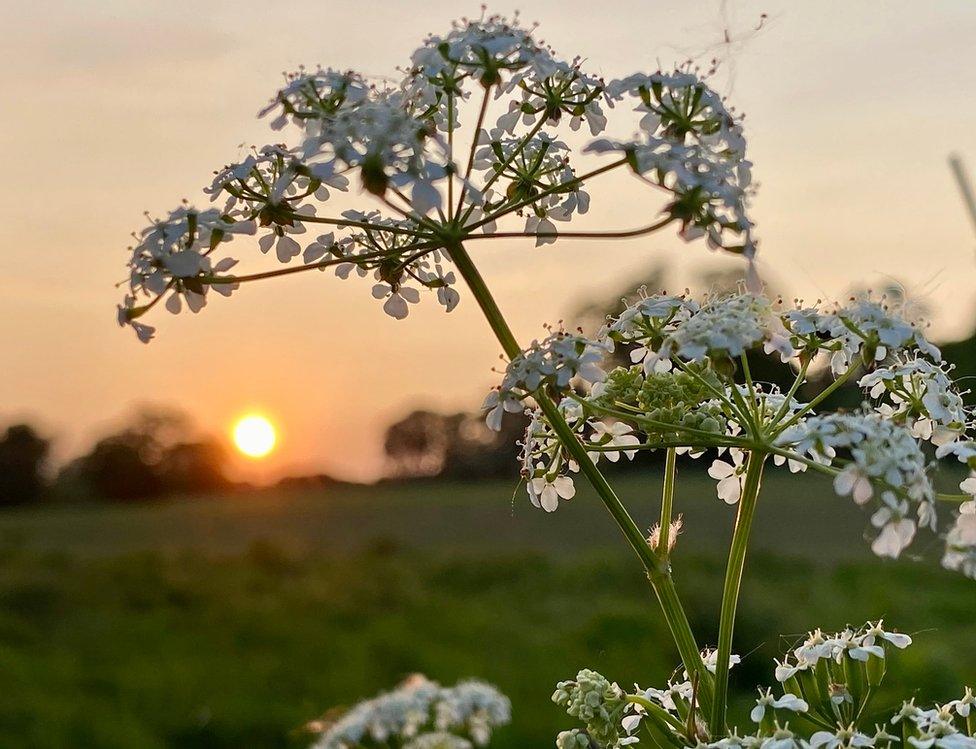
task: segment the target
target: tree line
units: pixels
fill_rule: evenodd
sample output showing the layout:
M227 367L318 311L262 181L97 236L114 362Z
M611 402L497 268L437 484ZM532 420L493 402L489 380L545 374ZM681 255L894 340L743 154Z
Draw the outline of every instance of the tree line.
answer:
M0 506L26 505L48 500L61 501L96 500L119 501L144 500L179 494L211 493L229 489L232 485L225 475L227 455L221 444L212 438L186 439L192 430L188 417L176 411L154 408L140 410L126 425L96 442L87 453L73 460L52 475L50 462L52 442L31 425L20 423L8 426L0 438Z

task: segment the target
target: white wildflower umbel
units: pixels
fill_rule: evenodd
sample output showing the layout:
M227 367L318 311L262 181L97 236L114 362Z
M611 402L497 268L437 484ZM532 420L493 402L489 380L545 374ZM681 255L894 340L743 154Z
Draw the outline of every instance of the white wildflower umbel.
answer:
M490 428L498 430L502 413L520 410L528 397L542 388L556 395L567 392L572 381L576 378L591 384L601 381L605 375L600 365L604 357L609 350L609 346L562 330L556 330L541 341L535 341L524 351L512 360L507 366L500 387L489 394L483 406L488 412L486 421Z
M409 678L395 690L357 704L327 728L312 749L365 749L372 746L389 744L420 749L469 749L473 746L482 747L488 745L493 729L510 722L511 710L509 700L492 686L478 681L463 681L452 687L442 687L418 674Z
M897 557L913 539L917 526L935 527L934 489L927 473L927 461L917 441L908 427L893 422L879 413L867 412L851 414L833 414L809 418L800 426L781 435L780 444L793 446L801 454L813 452L823 456L843 449L849 452L851 460L834 478L834 488L840 496L850 495L857 504L864 505L874 498L876 509L872 522L880 531L871 548L880 556Z
M911 357L902 357L889 366L880 367L861 378L859 385L867 390L872 398L882 400L880 410L885 416L910 425L914 435L938 445L947 443L966 430L968 421L973 419L962 400L965 393L957 390L951 378L952 366L939 363L917 355Z
M585 71L581 57L563 58L534 38L535 28L494 14L458 21L445 35L431 35L410 57L399 82L376 86L354 71L317 68L291 72L259 116L269 116L272 130L298 134L292 141L253 148L240 161L217 170L206 193L220 205L223 219L261 226L257 249L285 265L305 264L286 273L336 266L342 278L374 275L373 293L389 315L402 320L428 289L448 312L460 301L449 265L465 243L492 238L529 238L538 245L555 243L564 234L578 240L644 236L678 221L683 238L707 237L710 246L752 256L754 245L745 207L749 167L740 122L703 80L688 70L670 74L635 75L609 83ZM607 171L632 167L671 196L661 220L643 227L567 233L556 228L589 211L591 182ZM641 136L619 148L598 141L585 151L620 151L621 157L585 172L579 169L564 134L584 128L594 137L608 126L609 107L628 98L636 105ZM167 306L199 309L205 287L221 285L222 289L286 274L283 268L226 279L225 258L215 257L187 292ZM154 283L148 300L125 300L120 316L146 341L153 329L137 320L171 289ZM374 205L335 216L326 207L337 191L345 191L357 182ZM323 249L309 225L325 223L341 253ZM459 142L472 144L467 155L456 151ZM496 106L500 110L493 128L487 118Z
M755 243L751 235L752 223L746 214L751 180L751 163L745 159L745 143L740 124L717 95L701 80L690 72L678 70L672 73L636 74L608 84L608 92L616 99L636 99L638 112L643 113L638 134L630 141L599 140L590 145L589 150L599 153L622 152L633 170L673 193L675 199L667 208L670 216L682 224L682 237L690 240L706 235L711 246L750 255L755 252Z
M574 680L560 682L552 696L552 701L565 708L569 715L586 724L586 733L602 746L620 747L632 743L624 736L626 732L621 723L622 715L627 703L625 693L616 683L612 683L595 671L584 669L579 672Z
M945 544L945 552L942 558L942 565L947 569L958 571L970 578L976 579L976 500L963 503L960 507L960 511L946 535Z
M119 311L119 324L131 325L145 343L152 337L151 328L135 320L164 298L167 310L175 314L185 308L197 313L206 303L207 293L211 286L223 295L228 295L237 287L237 283L213 283L212 274L224 274L236 264L236 259L226 258L214 263L210 255L223 243L231 240L235 234L253 234L256 228L253 221L239 221L214 209L200 211L188 206L183 206L169 213L166 219L154 221L136 237L137 243L131 250L128 285L129 291ZM144 299L150 300L145 304L137 304Z
M301 66L295 73L285 73L285 84L275 95L269 104L258 113L259 118L275 113L271 126L274 130L281 130L289 121L300 127L306 126L309 120L329 120L344 106L357 103L367 97L369 86L359 75L351 71L343 72L320 68L310 72Z
M739 357L748 350L778 334L782 326L773 312L770 301L764 297L746 293L739 293L708 300L686 321L676 326L674 331L663 342L661 356L675 354L688 361L701 361L708 357ZM782 341L788 345L788 341L781 337Z
M888 357L909 348L914 348L936 361L940 361L941 357L939 350L925 339L918 322L905 305L884 296L876 300L869 294L861 294L850 299L846 305L838 305L835 309L820 316L819 323L820 332L830 338L831 366L835 373L840 374L853 364L858 355L865 363L882 362Z
M569 455L540 410L530 411L530 418L522 444L521 461L521 475L525 483L527 492L533 505L548 512L553 512L558 508L560 499L569 500L576 495L575 481L569 474L579 470L578 462ZM586 426L580 417L578 406L573 401L565 400L559 406L571 428L580 433Z
M584 669L576 681L559 683L553 700L568 706L568 712L587 724L586 730L561 734L565 746L589 747L593 744L577 743L577 735L593 736L602 728L619 741L608 746L623 746L625 741L644 735L644 727L657 745L713 747L717 749L755 749L765 746L809 749L814 746L835 749L888 749L894 737L881 728L866 730L864 715L885 675L886 656L910 645L910 636L886 630L880 621L830 634L815 629L781 661L777 661L778 689L759 687L759 696L749 716L755 726L752 734L723 731L717 736L694 713L700 693L685 671L683 681L669 683L665 689L634 687L634 694L626 694L615 684L596 673ZM970 691L942 712L963 716L976 708ZM910 717L925 731L934 719L933 711L916 710ZM700 655L714 673L714 651L705 651ZM613 718L619 712L623 716L618 723Z

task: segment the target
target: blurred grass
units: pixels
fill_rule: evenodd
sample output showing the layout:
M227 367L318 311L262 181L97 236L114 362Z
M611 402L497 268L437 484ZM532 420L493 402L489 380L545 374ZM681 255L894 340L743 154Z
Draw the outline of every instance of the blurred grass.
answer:
M267 492L212 501L179 501L159 506L56 508L0 515L0 747L288 747L308 744L294 730L332 705L353 703L418 670L447 683L472 674L495 682L513 699L515 718L493 747L551 747L554 733L569 724L547 700L554 682L590 665L622 683L661 684L675 664L675 655L646 584L597 503L583 493L550 517L531 509L508 483L433 484L339 488L322 494ZM934 561L886 563L871 559L860 536L867 518L815 478L771 474L757 524L757 554L750 559L736 643L745 660L734 676L741 696L771 679L771 660L784 646L777 634L798 635L812 626L836 627L877 617L916 635L917 644L894 663L892 676L927 700L951 698L976 673L976 650L972 646L976 599L972 582L941 572ZM676 551L677 579L696 629L714 634L722 567L733 511L714 499L711 484L691 479L679 484L687 529ZM652 521L657 484L626 476L619 485L643 523ZM937 557L936 543L921 550Z

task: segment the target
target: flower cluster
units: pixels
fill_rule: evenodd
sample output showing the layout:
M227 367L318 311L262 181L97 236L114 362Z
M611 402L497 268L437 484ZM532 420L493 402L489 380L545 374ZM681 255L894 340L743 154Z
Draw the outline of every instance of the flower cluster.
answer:
M137 320L165 296L171 311L200 308L207 286L227 291L245 283L316 268L337 267L341 277L374 276L373 292L390 315L401 320L428 289L448 312L459 302L450 265L467 240L512 236L534 238L537 246L558 241L557 226L589 211L589 182L604 172L631 165L671 196L662 220L640 230L574 232L574 237L642 236L677 221L685 238L707 235L710 245L752 256L751 224L744 214L748 171L740 123L705 82L690 72L638 74L610 83L586 72L579 58L565 59L534 39L534 28L494 15L458 21L446 35L431 35L412 55L400 81L373 83L354 71L298 68L258 114L269 117L273 131L298 130L296 140L252 149L245 157L216 171L206 193L219 206L220 242L240 233L259 233L258 249L293 267L238 276L229 274L236 258L217 257L191 269L166 257L200 243L208 256L216 249L191 236L177 249L146 249L142 233L129 261L136 278L119 319L147 342L153 329ZM626 157L582 174L559 130L587 128L593 136L607 128L607 110L625 97L636 101L643 140L621 147ZM374 205L330 215L325 208L336 194L359 187ZM498 231L500 223L520 220L522 231ZM454 153L459 141L471 144L467 157ZM310 231L312 224L327 224L327 233ZM613 151L598 141L588 151ZM468 120L465 107L475 108L478 115ZM471 130L461 138L462 118Z
M128 293L118 311L119 324L130 324L144 343L153 338L154 328L135 320L150 307L136 304L142 299L150 298L149 306L164 298L167 310L175 314L180 312L184 305L193 312L198 312L206 303L207 292L211 284L204 281L209 274L226 272L237 263L228 257L213 264L210 255L222 243L238 233L253 234L257 228L253 221L238 221L213 209L199 211L187 205L171 212L166 219L156 220L136 237L137 243L132 249L129 264ZM233 284L213 284L218 293L229 295L237 286Z
M555 242L558 235L554 221L567 222L576 214L585 214L589 208L589 194L583 190L569 161L569 146L545 133L540 133L527 140L504 136L496 131L489 135L482 131L481 140L482 145L475 153L474 169L487 173L486 184L495 183L495 187L487 189L483 195L483 211L497 211L511 200L531 207L526 219L525 232L536 235L536 246Z
M490 685L476 681L464 681L449 689L418 675L409 678L395 690L357 704L324 730L313 749L363 749L370 746L395 744L416 749L466 749L488 745L493 729L510 722L510 701Z
M782 353L785 358L789 358L793 351L779 318L773 312L772 303L765 297L746 292L720 296L713 299L709 299L666 337L656 353L657 358L670 358L676 354L686 361L700 362L708 358L713 361L725 358L736 359L761 342Z
M969 428L972 415L966 409L963 398L966 392L958 391L951 377L952 367L917 356L900 357L890 366L880 367L861 378L859 384L868 390L872 399L884 398L878 411L886 418L909 424L914 435L940 445L951 441Z
M489 393L483 405L487 413L487 425L494 430L500 429L501 419L504 412L519 412L525 408L525 400L540 388L544 388L554 393L566 392L575 377L591 384L602 380L605 374L599 365L608 349L606 345L592 341L580 335L561 330L555 330L541 341L535 341L507 365L501 385Z
M833 340L831 366L835 373L843 372L858 355L866 362L881 362L890 356L911 346L938 362L941 358L939 350L926 340L917 320L912 318L911 309L884 296L877 300L868 295L861 295L851 298L847 303L820 315L818 321L819 332Z
M783 433L780 437L781 444L791 444L800 455L833 456L840 450L848 452L852 460L834 477L834 489L841 497L850 495L857 504L864 505L874 498L879 501L871 522L880 531L871 548L880 556L897 557L913 540L917 525L935 528L936 518L933 488L927 472L927 461L919 443L909 430L888 419L881 412L831 414L805 419L801 425Z
M745 289L696 301L687 295L649 295L642 289L635 302L607 321L595 339L559 331L512 360L499 387L486 400L489 423L498 426L502 413L523 411L528 396L538 391L556 397L562 418L593 461L633 456L637 451L670 448L695 458L717 449L708 469L722 501L735 505L742 498L749 466L767 461L796 473L811 469L831 476L836 492L872 509L872 550L881 557L899 557L921 528L936 529L936 492L923 442L932 441L943 455L953 454L974 465L974 474L961 488L976 495L976 448L970 438L976 418L951 379L951 371L901 306L859 295L843 306L790 306ZM532 503L551 511L576 494L572 474L579 470L579 455L572 457L543 412L535 410L523 444L522 471ZM965 504L947 536L946 566L973 575L976 553L969 504ZM873 401L852 412L817 414L813 407L833 391L855 378ZM770 355L792 368L796 378L789 391L750 379L748 356ZM636 364L603 372L602 358L620 349ZM583 396L567 389L576 376L593 386ZM808 404L796 399L797 392L815 387ZM825 382L828 371L837 377Z
M317 69L311 73L301 66L295 73L285 73L285 85L275 95L269 104L257 114L261 117L277 112L271 123L272 130L280 130L290 122L300 127L308 126L310 120L329 120L346 104L355 104L366 98L370 87L361 76L351 71L341 72L330 69Z
M639 133L630 141L598 140L587 149L599 153L622 152L632 169L673 194L674 199L667 209L671 217L681 223L683 238L690 239L706 236L710 246L751 255L755 252L751 221L747 215L752 165L745 157L745 143L740 122L715 93L697 76L683 69L671 73L637 74L608 84L608 93L613 99L637 99L636 110L642 114Z
M579 672L574 680L559 682L552 696L552 701L565 709L568 714L586 725L585 734L581 731L562 733L557 739L557 748L590 745L578 742L578 737L583 736L597 742L601 746L617 747L635 742L625 737L627 732L621 727L621 718L628 704L625 693L616 683L612 683L595 671L584 669Z
M693 749L846 749L857 747L885 749L898 745L909 745L915 749L975 749L974 724L969 718L976 713L976 698L968 687L960 699L927 710L915 706L914 700L905 702L886 722L867 728L868 707L887 674L888 657L913 643L907 634L885 630L880 621L830 634L815 630L776 663L777 689L761 687L749 717L755 728L741 735L737 729L721 737L715 737L697 700L697 687L688 679L671 681L664 689L635 687L631 694L598 673L584 668L574 680L559 683L552 699L586 727L561 732L555 741L557 749L612 749L640 743L648 735L654 745Z

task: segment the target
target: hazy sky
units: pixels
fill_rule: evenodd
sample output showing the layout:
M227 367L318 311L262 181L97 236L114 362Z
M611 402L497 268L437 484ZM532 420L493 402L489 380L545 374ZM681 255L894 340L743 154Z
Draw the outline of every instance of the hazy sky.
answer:
M350 477L370 477L379 469L381 429L411 406L474 409L495 378L498 349L469 295L450 316L428 301L400 323L384 316L365 282L346 282L318 273L247 286L231 300L216 298L199 316L156 314L157 340L145 347L113 322L131 231L142 228L144 209L160 215L186 197L200 204L212 170L238 157L238 144L276 140L255 114L278 86L281 72L303 63L357 69L373 76L392 74L429 31L444 32L457 14L478 14L478 3L334 1L35 2L0 2L0 81L6 118L0 132L7 172L0 191L5 219L0 227L0 422L28 417L57 439L62 456L80 450L140 402L175 404L189 411L204 429L225 433L234 417L253 408L269 414L282 428L282 445L263 473L325 469ZM909 2L704 2L637 0L527 0L517 5L526 19L541 21L541 35L565 56L584 55L591 70L611 78L700 55L726 59L722 87L746 118L750 155L761 187L752 213L759 226L763 273L784 290L809 297L835 296L857 282L881 284L893 276L938 307L934 328L943 336L963 335L976 318L976 242L945 161L956 150L976 166L976 2ZM668 261L686 284L700 268L734 265L670 234L615 244L561 243L537 250L525 242L480 244L481 267L521 338L528 339L593 295L637 277L655 258ZM630 228L658 209L632 181L590 186L594 206L586 225ZM748 34L764 11L770 19L761 33ZM234 242L235 254L258 255L256 249ZM734 44L721 44L727 28Z

